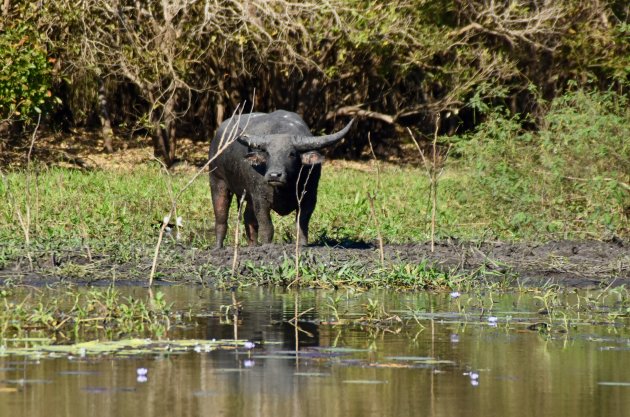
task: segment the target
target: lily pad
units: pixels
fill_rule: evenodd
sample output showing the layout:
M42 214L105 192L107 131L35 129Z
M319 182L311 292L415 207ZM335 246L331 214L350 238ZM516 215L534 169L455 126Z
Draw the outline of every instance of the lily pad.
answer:
M598 382L598 385L607 386L630 387L630 382Z
M428 364L455 364L455 361L445 360L441 360L430 357L425 357L417 356L419 357L409 356L393 356L391 357L386 357L385 360L400 361L417 363Z
M343 380L345 381L341 381L345 384L356 384L373 385L384 384L388 383L388 381L382 380Z
M343 347L323 347L317 349L324 352L341 353L351 353L366 352L370 352L370 350L368 349L353 348Z

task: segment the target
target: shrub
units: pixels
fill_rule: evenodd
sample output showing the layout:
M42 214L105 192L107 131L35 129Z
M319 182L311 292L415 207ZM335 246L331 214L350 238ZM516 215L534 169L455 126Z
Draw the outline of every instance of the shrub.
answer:
M9 121L17 119L29 121L36 113L41 113L44 106L51 102L51 66L47 59L45 48L40 40L29 25L19 25L5 31L0 40L0 120Z
M580 89L568 92L553 101L539 131L532 132L522 129L523 118L507 116L505 112L495 112L472 134L460 140L458 147L474 173L472 177L473 186L468 188L468 199L483 212L489 212L499 229L511 231L517 237L526 227L543 233L556 232L563 237L586 231L600 237L609 233L625 234L627 230L627 211L630 206L629 190L630 152L630 112L627 105L627 96L610 92L588 91Z

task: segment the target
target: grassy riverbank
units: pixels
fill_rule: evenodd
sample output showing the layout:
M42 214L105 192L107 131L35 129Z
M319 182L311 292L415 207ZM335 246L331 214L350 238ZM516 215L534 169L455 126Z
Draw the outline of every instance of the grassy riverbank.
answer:
M611 241L628 240L628 216L630 209L630 143L630 116L625 95L576 91L554 101L545 117L545 128L536 132L523 129L525 121L497 110L474 132L465 135L439 139L441 150L450 146L449 159L439 158L435 236L437 240L456 239L469 242L518 241L534 242L585 239ZM45 164L35 159L27 168L0 171L0 269L18 261L49 258L50 265L57 266L56 255L66 250L83 252L90 261L93 255L106 255L109 262L130 262L151 254L157 242L161 221L171 208L172 198L195 176L194 166L168 173L153 159L147 157L132 164L115 168L71 169ZM425 242L431 238L432 206L429 176L413 146L402 145L408 157L393 163L331 161L326 164L319 189L318 204L310 225L310 241L316 244L354 244L375 243L380 234L386 245ZM205 250L214 247L214 224L207 176L204 172L177 200L177 215L184 219L179 242L185 250ZM293 216L275 217L275 243L292 243L295 229ZM126 151L122 150L108 159L123 159ZM235 213L233 209L231 227L233 232ZM233 233L229 233L229 245L234 240ZM167 236L166 242L174 242L174 238ZM200 144L202 156L206 145Z

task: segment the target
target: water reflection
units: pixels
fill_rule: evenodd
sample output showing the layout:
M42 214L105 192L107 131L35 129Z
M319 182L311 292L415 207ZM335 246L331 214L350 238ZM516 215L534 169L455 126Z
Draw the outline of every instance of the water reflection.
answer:
M193 288L168 288L166 297L176 303L175 308L199 313L192 325L173 330L169 337L215 339L238 337L256 342L254 348L219 352L196 352L132 358L43 358L37 361L8 357L0 357L0 415L5 416L196 416L414 416L418 415L439 416L625 416L630 408L630 376L630 337L627 327L583 326L566 334L542 334L517 323L537 310L534 300L509 296L497 300L491 317L497 317L496 328L488 325L487 316L467 322L454 320L455 302L448 294L435 296L428 294L347 294L337 306L348 317L363 317L368 299L380 299L390 313L411 310L439 313L433 316L387 325L319 325L319 320L331 321L330 294L306 291L299 294L299 312L309 311L299 318L299 341L296 355L295 328L289 322L295 315L296 293L259 289L237 292L242 309L238 314L226 314L220 307L235 304L230 293ZM506 327L507 316L515 324ZM143 289L127 289L135 293Z

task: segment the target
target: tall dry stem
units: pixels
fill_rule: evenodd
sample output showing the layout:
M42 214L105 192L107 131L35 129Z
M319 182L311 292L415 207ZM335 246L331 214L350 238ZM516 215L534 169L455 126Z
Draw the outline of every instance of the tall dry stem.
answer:
M373 193L367 192L367 196L370 206L371 213L374 221L377 232L377 237L379 245L379 249L380 261L382 267L384 264L384 246L381 228L380 223L378 219L377 212L375 206L375 202L377 199L377 193L381 190L381 185L380 172L381 174L380 165L378 159L377 159L372 145L370 132L368 134L368 141L370 149L376 168L376 174L377 180L376 189Z
M232 267L231 272L231 276L232 280L234 280L236 269L238 263L238 259L240 238L240 225L242 216L242 212L245 200L246 194L246 190L243 190L243 194L239 201L238 207L237 218L235 222L234 249Z
M440 126L440 115L438 112L436 119L435 128L432 145L432 154L431 177L431 198L432 204L431 227L431 251L434 252L435 234L437 210L437 141L438 133Z
M298 356L299 348L299 328L298 324L299 314L299 296L298 291L295 291L294 308L294 332L296 359L296 367L299 367L299 360Z
M437 221L437 206L438 202L437 195L438 183L439 179L444 172L445 162L450 151L450 144L444 157L441 169L438 169L438 150L437 146L438 134L441 123L441 117L439 112L436 117L435 128L432 143L432 155L431 160L427 159L419 144L410 129L408 127L407 129L420 155L427 175L429 179L430 185L431 217L431 252L434 252L435 244L435 237Z

